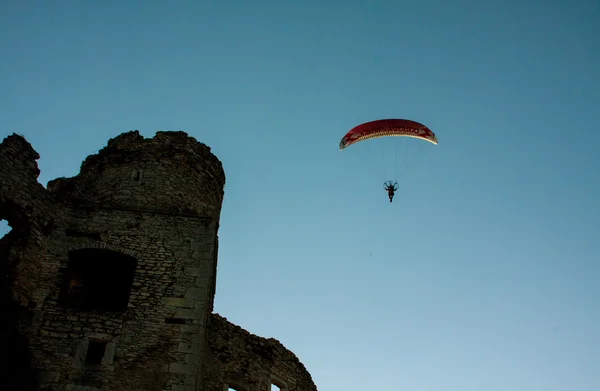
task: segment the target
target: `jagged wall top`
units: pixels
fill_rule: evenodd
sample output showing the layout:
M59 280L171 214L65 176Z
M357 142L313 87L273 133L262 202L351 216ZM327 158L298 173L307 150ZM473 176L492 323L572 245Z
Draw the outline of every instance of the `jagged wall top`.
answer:
M232 323L220 315L213 313L210 318L208 333L209 352L205 366L205 380L204 389L211 390L218 390L225 383L240 389L264 390L269 389L271 374L284 382L280 387L292 391L318 391L311 375L295 354L273 338L266 339L253 334L239 326Z
M210 147L198 141L193 137L182 131L158 131L153 138L144 138L137 130L124 133L109 140L106 146L96 154L88 156L81 165L80 175L85 174L91 171L102 167L103 164L107 164L126 157L118 155L125 153L131 156L142 153L149 155L154 155L155 158L169 157L177 159L176 153L187 155L191 162L196 159L196 168L203 166L208 162L213 165L216 172L220 171L218 180L225 183L225 176L222 165L218 158L212 153ZM193 164L190 168L194 168Z
M0 145L0 156L8 160L14 168L19 169L25 173L30 173L35 181L36 181L40 173L36 160L40 158L39 154L35 151L31 145L22 135L12 134L5 138Z
M28 224L37 224L38 216L41 224L45 224L47 219L53 214L53 206L51 198L46 190L37 180L40 173L36 160L40 157L27 140L21 135L13 134L4 138L0 144L0 219L7 219L14 229L16 225L24 223L26 219Z
M224 190L225 176L222 164L206 145L180 131L158 131L153 138L144 138L137 130L124 133L108 141L107 145L96 154L88 156L81 166L79 175L71 178L58 178L48 183L48 190L60 201L80 205L149 209L166 213L181 213L193 215L208 216L218 219L220 213Z

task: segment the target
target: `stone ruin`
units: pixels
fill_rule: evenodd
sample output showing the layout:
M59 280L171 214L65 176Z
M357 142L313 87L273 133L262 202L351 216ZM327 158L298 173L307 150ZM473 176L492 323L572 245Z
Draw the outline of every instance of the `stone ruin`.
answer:
M106 147L85 159L77 177L52 179L45 188L37 182L39 155L23 137L15 134L6 137L0 145L0 219L7 220L12 229L0 242L0 390L15 391L26 390L221 391L231 389L242 391L270 391L272 383L286 391L317 391L311 376L295 355L276 340L257 337L213 312L218 252L218 232L225 180L222 164L209 148L183 132L159 132L152 138L146 139L135 130L110 139Z

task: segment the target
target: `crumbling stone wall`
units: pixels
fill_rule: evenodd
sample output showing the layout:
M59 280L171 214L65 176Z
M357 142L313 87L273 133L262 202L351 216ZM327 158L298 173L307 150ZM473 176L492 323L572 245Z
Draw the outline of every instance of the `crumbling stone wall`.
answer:
M222 165L207 146L181 132L158 132L155 137L147 139L134 130L109 140L107 146L84 161L77 177L51 180L46 189L37 182L39 156L22 136L10 135L0 145L0 218L8 220L13 229L0 243L0 304L3 311L0 326L0 390L79 390L176 391L221 390L225 379L263 387L271 376L290 387L284 390L317 390L309 375L294 355L276 341L252 336L218 316L212 316L216 279L219 223L225 177ZM106 299L116 300L121 288L123 306L93 306ZM228 338L235 342L230 348L222 346Z
M212 238L216 233L216 223L208 223L204 220L185 217L154 215L150 213L116 211L98 211L83 219L70 219L68 225L59 220L58 225L66 228L55 230L55 240L48 249L47 275L49 295L46 299L38 337L35 341L35 348L47 378L56 379L56 383L80 384L108 390L194 390L198 360L207 315L210 311L209 305L210 281L212 277ZM125 313L113 312L104 313L71 311L58 305L62 270L67 266L69 251L83 248L95 248L108 249L133 256L137 262L128 308ZM91 338L104 338L114 347L102 368L88 368L84 365L86 341ZM71 233L80 233L88 236L71 237L66 234L67 228Z
M317 388L307 370L294 353L285 348L280 342L273 338L267 339L252 334L217 314L212 314L210 320L208 332L209 347L206 367L204 373L204 390L222 390L227 385L241 391L271 391L271 384L275 384L285 391L316 391Z
M37 278L43 263L48 230L55 212L55 208L47 192L37 181L40 172L36 161L40 156L22 136L14 135L5 138L0 145L0 219L7 220L12 229L0 242L0 352L0 390L34 390L37 386L37 374L32 366L28 332L34 317L34 312L40 304L35 295Z
M195 390L201 363L207 319L212 309L216 264L216 245L225 176L221 164L208 147L180 132L159 132L154 138L144 139L136 130L111 139L107 146L84 161L79 176L52 180L46 189L36 181L39 172L35 160L40 157L22 137L12 134L0 146L0 162L3 172L0 193L1 216L18 229L8 235L1 248L5 295L15 303L14 315L4 328L3 336L18 334L27 337L21 348L32 355L33 367L41 370L40 383L42 389L161 390ZM84 311L64 306L60 300L61 292L72 292L72 286L66 287L71 255L78 249L110 250L105 256L125 254L135 259L135 270L127 308L121 312ZM103 349L100 362L90 365L85 360L93 344ZM17 331L17 314L27 309L31 312L29 324ZM113 281L107 280L104 288L109 293Z
M94 155L89 156L83 163L78 176L73 178L60 178L49 182L48 189L58 200L78 206L99 206L106 208L150 209L164 213L169 213L209 217L218 220L220 214L224 188L224 173L221 162L210 152L210 147L198 142L184 132L157 132L154 138L146 139L136 131L131 131L109 140L107 146Z

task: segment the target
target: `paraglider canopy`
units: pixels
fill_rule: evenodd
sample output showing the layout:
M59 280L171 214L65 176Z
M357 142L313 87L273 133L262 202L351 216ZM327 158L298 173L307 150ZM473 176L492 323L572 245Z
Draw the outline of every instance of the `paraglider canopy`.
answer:
M361 124L350 130L342 139L339 146L340 151L357 142L368 139L374 138L394 136L400 136L417 138L425 140L437 145L439 143L435 134L423 124L414 121L402 119L382 119Z
M381 171L386 171L391 168L389 173L381 174L381 178L385 180L384 188L388 193L389 199L391 203L395 193L399 186L395 179L397 179L402 175L414 158L408 157L415 154L410 153L413 146L407 138L419 140L417 149L421 149L427 143L422 143L421 140L437 145L438 141L436 135L428 128L424 125L418 122L404 119L382 119L364 123L355 127L345 134L340 142L339 147L340 151L345 149L352 144L359 143L367 148L357 147L357 152L371 149L377 145L381 146ZM391 149L389 162L385 157L384 149ZM406 149L401 153L397 150L401 148ZM362 144L362 140L372 140ZM383 142L379 143L380 139L387 139ZM391 137L396 140L386 140ZM399 165L404 167L400 169ZM401 159L397 159L399 155Z

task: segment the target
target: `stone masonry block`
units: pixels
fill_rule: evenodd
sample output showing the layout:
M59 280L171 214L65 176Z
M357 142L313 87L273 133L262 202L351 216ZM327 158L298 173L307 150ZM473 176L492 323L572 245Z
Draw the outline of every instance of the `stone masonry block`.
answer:
M201 333L202 330L200 326L182 325L180 327L181 334L197 334Z
M180 309L177 309L175 317L177 318L188 319L200 319L202 318L202 314L198 311L197 310L178 308Z
M194 300L194 309L199 309L201 310L205 308L206 304L206 300Z
M114 343L108 343L106 347L105 354L103 358L102 359L102 364L109 365L113 364L115 352L116 350L116 344Z
M200 242L198 241L191 244L190 248L194 251L205 252L209 250L210 250L210 240L209 238L208 242Z
M193 387L195 390L196 380L195 376L185 376L184 379L184 383L185 385Z
M200 299L204 299L206 296L206 291L207 290L196 287L190 287L192 288L188 288L185 294L185 298L188 299L195 299L199 300Z
M195 353L199 351L200 351L200 345L191 343L179 343L178 348L178 352L183 353Z
M195 285L197 288L206 289L208 289L207 288L209 281L207 278L202 277L198 277L195 281Z
M198 364L199 360L199 358L197 354L186 354L184 359L186 364L193 365Z
M207 260L211 258L211 252L207 251L192 251L191 258L197 260Z
M184 274L188 276L193 276L197 277L201 275L200 269L195 267L186 267L184 271Z
M55 382L59 380L60 376L60 372L56 371L51 371L47 370L45 371L41 371L40 375L40 380L43 382Z
M161 300L164 305L175 307L189 308L193 308L193 300L184 298L179 298L165 297Z
M195 373L196 366L192 365L178 363L174 363L170 365L169 370L170 373L178 374L191 375Z

